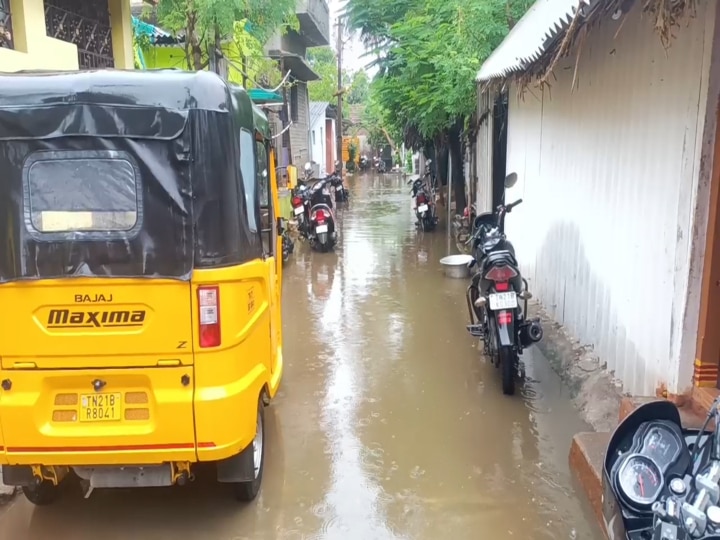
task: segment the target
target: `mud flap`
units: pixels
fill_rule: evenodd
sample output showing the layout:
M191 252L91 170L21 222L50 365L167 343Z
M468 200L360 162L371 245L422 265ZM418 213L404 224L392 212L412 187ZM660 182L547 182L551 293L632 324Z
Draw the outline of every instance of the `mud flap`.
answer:
M35 477L30 466L3 466L2 469L3 484L10 486L29 486L36 483Z
M498 345L504 347L508 346L510 347L515 345L515 318L513 312L508 310L502 310L495 312L496 323L498 334Z
M2 480L5 485L25 487L26 486L33 486L37 484L42 480L34 474L33 467L20 465L8 466L2 466ZM57 485L65 478L69 472L69 467L42 467L38 473L42 473L43 478Z
M233 483L254 481L255 475L253 456L253 445L252 441L245 449L235 456L217 462L217 480L221 483Z

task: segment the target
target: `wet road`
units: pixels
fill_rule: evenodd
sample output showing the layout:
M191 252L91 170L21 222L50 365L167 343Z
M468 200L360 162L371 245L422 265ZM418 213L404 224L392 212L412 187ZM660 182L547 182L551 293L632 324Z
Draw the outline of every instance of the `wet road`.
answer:
M213 483L212 470L201 471L194 485L176 489L97 491L86 501L74 490L52 507L34 508L21 497L0 511L0 539L147 540L181 539L194 540L277 540L506 539L600 539L600 533L582 497L576 492L566 463L571 436L587 427L579 421L557 379L539 353L527 351L527 380L520 394L510 398L501 394L499 375L481 356L465 330L464 280L444 279L437 262L447 251L444 230L420 235L415 231L407 188L398 177L361 177L350 179L352 201L338 212L343 234L336 253L315 254L299 243L284 278L284 319L286 370L280 395L267 411L267 453L263 491L254 503L244 506L235 502L226 488Z

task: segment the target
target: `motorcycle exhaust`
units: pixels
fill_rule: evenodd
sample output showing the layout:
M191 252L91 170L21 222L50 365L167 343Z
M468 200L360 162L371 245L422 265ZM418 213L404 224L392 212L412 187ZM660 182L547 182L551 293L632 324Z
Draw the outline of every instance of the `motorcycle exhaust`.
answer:
M539 321L531 321L521 327L520 336L520 340L524 347L527 347L542 340L543 334L543 330Z

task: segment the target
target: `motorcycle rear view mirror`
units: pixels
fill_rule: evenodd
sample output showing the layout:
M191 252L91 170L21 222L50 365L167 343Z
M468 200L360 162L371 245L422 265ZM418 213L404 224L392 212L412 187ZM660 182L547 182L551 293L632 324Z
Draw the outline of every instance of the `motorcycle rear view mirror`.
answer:
M518 178L518 177L517 173L513 172L513 173L508 174L505 179L504 184L505 188L510 188L514 187L517 182Z

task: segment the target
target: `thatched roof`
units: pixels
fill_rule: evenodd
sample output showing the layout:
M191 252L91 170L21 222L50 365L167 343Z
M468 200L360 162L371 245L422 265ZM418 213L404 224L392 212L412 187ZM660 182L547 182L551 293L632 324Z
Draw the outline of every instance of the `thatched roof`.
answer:
M537 0L523 18L519 21L501 44L482 65L477 77L484 90L495 87L505 87L510 80L516 81L522 89L533 82L546 84L555 66L560 59L569 55L575 48L600 21L611 17L616 19L625 17L633 5L633 0ZM672 37L672 29L678 26L683 17L694 16L697 2L715 0L636 0L641 3L644 12L650 14L659 37L665 47L669 47Z

